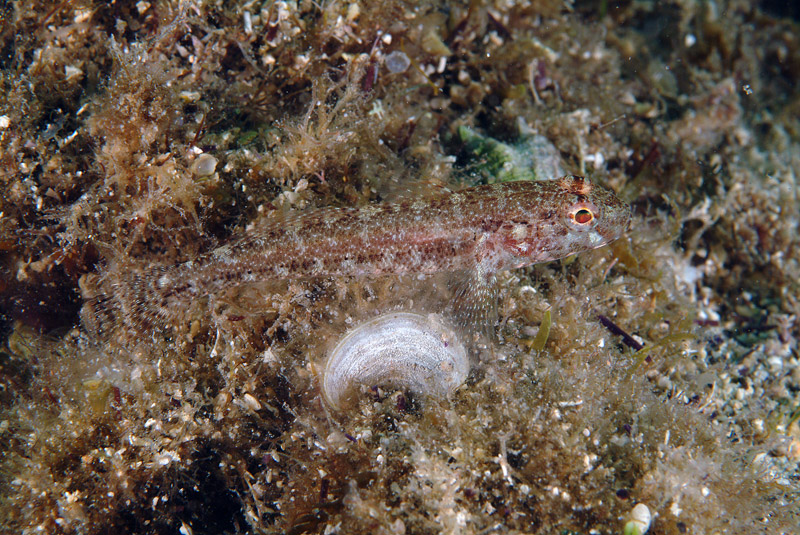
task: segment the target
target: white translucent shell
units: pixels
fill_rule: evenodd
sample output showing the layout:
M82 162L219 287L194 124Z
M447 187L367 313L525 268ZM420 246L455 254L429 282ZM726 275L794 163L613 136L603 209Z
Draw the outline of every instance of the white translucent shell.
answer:
M446 398L451 392L465 381L469 371L469 362L466 349L454 330L438 316L403 312L396 312L382 315L355 327L346 334L329 355L322 380L322 391L325 399L334 409L339 409L360 385L396 388L433 398Z
M639 503L628 513L627 521L624 527L624 535L644 535L649 529L652 519L651 513L648 507L643 503Z

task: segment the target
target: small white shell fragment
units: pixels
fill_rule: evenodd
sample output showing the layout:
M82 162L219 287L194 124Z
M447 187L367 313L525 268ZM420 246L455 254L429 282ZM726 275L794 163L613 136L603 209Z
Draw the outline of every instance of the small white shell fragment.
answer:
M257 411L261 409L261 405L257 399L250 393L246 393L243 398L245 406L249 409L253 411Z
M248 11L244 11L243 16L244 33L248 35L251 35L253 31L252 20L252 14Z
M205 153L198 156L193 163L191 167L194 174L199 177L203 177L213 175L215 171L218 162L216 158L209 154Z
M191 103L199 101L201 98L201 93L197 91L190 91L186 90L180 92L179 95L182 100L187 103Z
M445 398L466 380L469 370L469 361L465 347L453 329L438 315L423 315L405 312L395 312L382 315L359 325L349 331L339 342L328 357L322 381L322 393L328 404L335 409L340 409L347 399L360 385L388 387L402 389L431 398Z
M64 68L65 72L65 76L68 81L76 80L83 76L83 72L80 68L70 65L66 65Z
M386 56L384 61L387 68L391 73L396 74L404 72L410 65L410 60L404 52L400 51L393 51Z
M350 23L356 20L360 14L360 7L358 3L354 2L348 5L346 19Z
M631 510L627 517L627 521L624 527L624 535L644 535L649 529L651 523L652 517L650 510L645 504L639 503Z

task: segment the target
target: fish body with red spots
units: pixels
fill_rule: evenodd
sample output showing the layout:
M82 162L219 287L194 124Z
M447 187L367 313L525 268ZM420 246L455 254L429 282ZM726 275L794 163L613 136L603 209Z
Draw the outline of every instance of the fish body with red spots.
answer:
M484 185L421 199L351 208L324 208L303 213L243 237L186 263L154 268L122 277L110 296L134 322L153 323L168 321L196 299L214 295L237 285L259 282L333 277L353 277L446 272L468 273L460 294L472 293L471 285L488 285L496 272L557 259L605 245L621 236L629 224L630 209L610 191L574 175L551 181L522 181Z

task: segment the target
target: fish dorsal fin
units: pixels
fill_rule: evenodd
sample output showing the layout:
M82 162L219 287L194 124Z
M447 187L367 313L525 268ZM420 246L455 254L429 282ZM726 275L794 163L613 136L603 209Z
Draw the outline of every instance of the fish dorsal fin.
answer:
M448 186L439 180L425 177L402 180L391 180L384 183L378 188L378 192L381 198L381 202L392 203L396 203L408 200L415 200L435 198L453 192Z

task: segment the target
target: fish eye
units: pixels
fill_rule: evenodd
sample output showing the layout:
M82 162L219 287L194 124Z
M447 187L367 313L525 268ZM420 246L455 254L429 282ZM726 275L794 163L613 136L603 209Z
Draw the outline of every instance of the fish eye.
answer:
M581 224L585 224L590 222L594 219L594 215L587 209L584 208L579 210L574 214L573 218L577 223Z
M593 225L598 217L598 210L590 203L581 202L573 206L569 213L570 220L581 227L589 227Z

